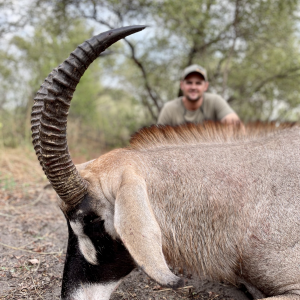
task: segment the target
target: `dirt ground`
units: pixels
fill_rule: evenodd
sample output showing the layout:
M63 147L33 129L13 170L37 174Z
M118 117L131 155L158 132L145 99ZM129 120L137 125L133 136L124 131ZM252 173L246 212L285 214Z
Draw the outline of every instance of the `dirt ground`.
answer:
M32 151L24 149L4 151L0 149L0 299L40 299L49 300L60 299L60 292L63 268L67 243L67 229L64 217L57 205L55 193L51 188L44 188L47 181ZM249 295L233 286L222 283L215 283L203 278L201 279L178 273L185 279L185 287L176 291L164 288L148 278L143 272L137 269L130 274L113 294L111 299L115 300L138 299L142 300L163 299L189 299L218 300L222 299L243 300L251 299Z

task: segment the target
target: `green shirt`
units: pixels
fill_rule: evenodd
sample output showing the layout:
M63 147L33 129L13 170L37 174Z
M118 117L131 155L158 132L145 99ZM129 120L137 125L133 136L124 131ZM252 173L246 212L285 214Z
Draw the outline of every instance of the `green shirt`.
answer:
M186 109L183 104L182 97L180 97L166 103L162 109L159 116L157 124L170 125L178 125L191 122L192 123L201 123L206 120L210 120L219 121L229 114L234 112L232 108L228 104L222 97L216 94L204 93L203 102L200 108L196 110L192 111Z

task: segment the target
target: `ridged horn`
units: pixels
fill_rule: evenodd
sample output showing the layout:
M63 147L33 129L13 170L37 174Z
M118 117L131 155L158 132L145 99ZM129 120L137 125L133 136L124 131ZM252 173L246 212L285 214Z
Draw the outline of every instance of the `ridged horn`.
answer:
M77 47L63 63L49 74L35 96L31 116L31 120L32 140L36 154L46 175L56 192L65 203L72 206L78 204L87 192L87 184L78 173L69 153L68 149L66 133L67 129L67 118L70 104L74 91L82 76L91 63L107 48L117 41L129 35L142 30L146 26L130 26L108 31L93 37Z

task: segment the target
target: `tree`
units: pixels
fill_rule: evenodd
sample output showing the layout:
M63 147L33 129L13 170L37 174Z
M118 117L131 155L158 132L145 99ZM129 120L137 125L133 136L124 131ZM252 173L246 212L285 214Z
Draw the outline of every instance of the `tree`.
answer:
M76 0L55 1L39 0L34 3L34 7L50 6L53 12L61 18L66 16L88 20L103 28L107 29L135 23L146 23L152 25L151 36L146 38L144 33L142 42L131 37L125 41L127 47L121 50L127 58L113 75L126 83L127 91L134 90L139 99L148 109L154 121L164 102L176 96L179 85L180 70L192 63L200 62L208 69L212 90L221 94L232 104L242 118L246 120L258 118L269 119L276 114L276 102L284 102L291 108L297 106L300 100L291 95L296 92L284 87L294 87L299 95L299 89L294 83L299 77L299 36L295 35L299 9L298 0L281 1L277 0L188 0L184 1L174 0L157 1L141 0L126 0L122 1L108 0L93 1L89 0L80 1ZM278 65L279 54L288 53L288 59ZM127 72L130 65L131 72ZM287 114L281 117L288 118Z
M5 75L5 70L8 74L5 81L8 87L12 90L13 84L8 80L10 74L19 88L11 92L14 99L14 104L11 103L11 108L0 111L1 115L5 120L4 124L10 124L15 126L5 126L4 131L5 145L16 146L24 138L30 141L30 114L34 96L42 82L56 65L57 66L68 57L70 52L74 50L78 44L92 36L92 28L86 25L84 20L72 20L66 19L63 26L56 26L50 16L39 21L30 36L16 35L11 39L10 45L15 48L14 55L10 58L15 67L4 69L0 70L0 74ZM136 111L136 107L141 107L133 98L122 91L104 88L101 83L105 74L102 59L97 59L88 69L82 78L74 94L69 116L68 129L69 140L71 144L77 144L81 137L89 137L94 140L94 145L104 144L110 147L118 145L122 146L128 142L130 134L143 124L147 119L141 111ZM104 99L110 102L109 108L103 111L98 108L104 103ZM2 62L5 66L9 61L8 55ZM114 119L120 119L115 128L109 125L116 123ZM122 46L118 42L114 47L116 51ZM119 100L115 96L122 98L123 102L120 106ZM125 110L124 105L134 108ZM107 61L113 61L112 57ZM121 130L121 124L123 124L123 130Z

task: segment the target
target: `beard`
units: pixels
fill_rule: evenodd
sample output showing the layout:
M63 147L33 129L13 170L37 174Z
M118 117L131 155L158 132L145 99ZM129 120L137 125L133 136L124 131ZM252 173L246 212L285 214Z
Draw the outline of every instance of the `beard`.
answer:
M201 97L201 95L200 95L195 98L191 98L187 95L188 96L185 96L188 101L194 102L198 101Z

